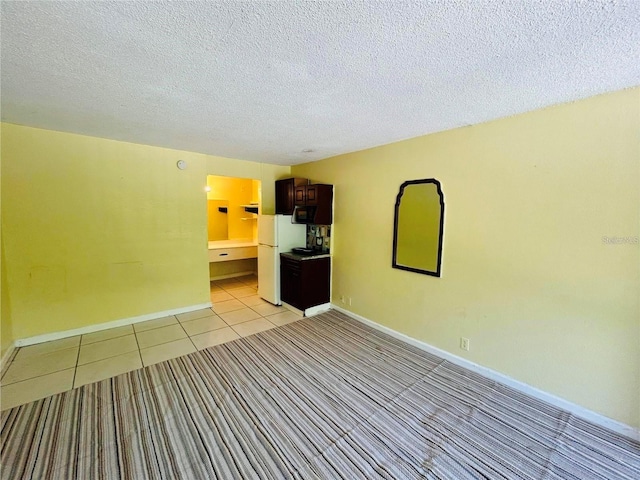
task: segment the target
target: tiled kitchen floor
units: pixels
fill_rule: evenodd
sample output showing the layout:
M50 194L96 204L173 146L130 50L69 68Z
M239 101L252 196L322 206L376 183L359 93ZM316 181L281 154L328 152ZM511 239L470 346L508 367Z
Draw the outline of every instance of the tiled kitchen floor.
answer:
M299 320L300 316L282 307L275 307L257 296L257 277L250 276L211 282L211 299L214 307L144 322L17 349L1 380L1 406L2 410L114 376L252 334Z

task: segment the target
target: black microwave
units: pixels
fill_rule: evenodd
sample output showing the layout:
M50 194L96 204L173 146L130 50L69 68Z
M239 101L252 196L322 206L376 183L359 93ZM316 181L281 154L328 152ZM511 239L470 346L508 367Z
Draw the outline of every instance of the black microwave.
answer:
M292 217L292 223L301 224L313 224L316 214L317 206L295 206L294 211Z

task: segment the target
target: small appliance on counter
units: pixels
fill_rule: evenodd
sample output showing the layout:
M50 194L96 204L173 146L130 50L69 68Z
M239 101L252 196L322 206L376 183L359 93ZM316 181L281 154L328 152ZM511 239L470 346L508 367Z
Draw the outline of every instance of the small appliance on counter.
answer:
M314 249L303 247L295 247L291 249L292 253L299 255L313 255L319 252L312 250Z
M294 247L305 244L306 236L306 226L292 223L292 215L258 215L258 295L269 302L276 305L281 305L280 290L280 253L291 251Z

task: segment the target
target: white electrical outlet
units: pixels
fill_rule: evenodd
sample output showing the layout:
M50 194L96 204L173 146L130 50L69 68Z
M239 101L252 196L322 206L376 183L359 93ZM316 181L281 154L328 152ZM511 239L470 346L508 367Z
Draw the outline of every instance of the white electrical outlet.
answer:
M352 298L350 297L348 297L348 305L351 306L352 304Z
M470 341L468 338L462 337L460 339L460 348L466 351L469 351L470 349Z

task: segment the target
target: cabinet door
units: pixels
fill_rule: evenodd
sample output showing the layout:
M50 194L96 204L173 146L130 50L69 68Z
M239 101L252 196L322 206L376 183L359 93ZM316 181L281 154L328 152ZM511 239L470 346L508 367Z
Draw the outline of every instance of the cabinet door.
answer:
M303 309L301 300L301 292L302 288L301 283L301 274L299 269L293 269L290 271L291 291L290 289L291 297L291 301L286 303L288 303L296 308Z
M305 205L306 203L306 186L300 186L295 188L295 205Z
M301 290L301 277L300 264L301 262L281 257L281 300L297 308L302 308L300 300Z
M281 262L280 269L280 293L281 301L285 302L290 304L292 296L292 277L288 268Z
M318 194L317 187L314 185L308 185L306 188L306 205L317 205L318 203Z
M305 260L301 262L300 295L300 306L295 306L303 310L311 307L330 302L330 258L325 258Z
M289 215L293 213L293 192L294 188L293 179L285 179L283 180L279 180L275 182L275 213Z
M317 211L314 219L314 223L322 225L330 225L332 222L333 194L333 185L319 184L315 185L317 202Z
M308 184L308 179L298 178L288 178L290 179L277 180L275 183L275 205L276 214L292 215L295 203L294 199L296 191L296 187L303 186Z

